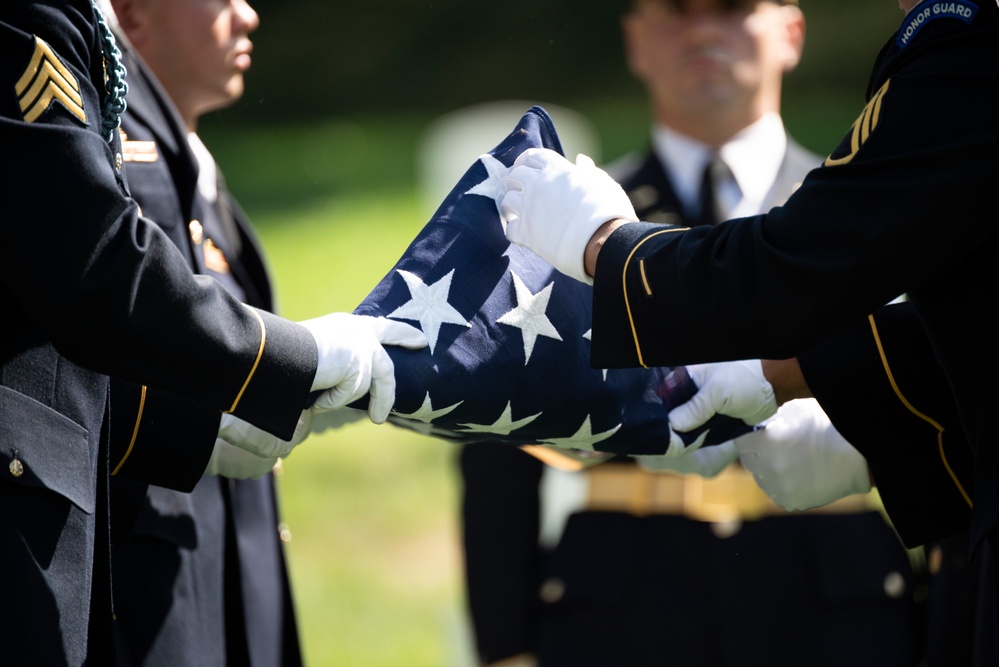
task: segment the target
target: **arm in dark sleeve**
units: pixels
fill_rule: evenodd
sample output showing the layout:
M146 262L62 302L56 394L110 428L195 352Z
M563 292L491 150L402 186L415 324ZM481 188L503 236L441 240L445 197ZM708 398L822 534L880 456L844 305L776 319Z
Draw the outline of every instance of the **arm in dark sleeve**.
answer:
M973 459L960 424L956 404L917 315L909 302L885 307L797 358L809 387L840 433L865 456L889 516L905 545L914 546L967 529L970 521Z
M536 650L534 636L536 623L538 571L540 566L538 544L540 521L539 486L544 464L534 457L514 447L497 443L485 442L465 445L460 452L460 467L464 484L461 513L467 596L478 653L482 662L487 664Z
M310 389L318 358L313 338L304 327L239 303L213 280L193 275L183 257L161 230L139 216L137 205L124 194L120 157L100 134L100 97L92 82L102 71L90 2L65 2L57 8L38 3L5 3L0 13L0 78L9 89L0 95L0 145L9 159L4 160L0 192L5 203L0 225L0 282L12 298L7 311L41 336L47 337L66 358L90 369L187 396L214 409L228 411L280 437L291 437ZM43 39L78 84L83 105L79 116L55 101L38 116L29 118L21 109L12 84L24 75L39 47L38 37Z
M992 116L976 107L970 96L977 85L993 85L995 72L978 67L969 80L947 74L954 63L937 63L929 51L896 72L870 100L861 132L850 131L823 166L811 171L787 202L764 215L686 230L643 223L623 225L609 237L598 255L594 278L591 364L596 367L674 366L695 363L758 358L782 359L796 356L850 322L858 321L904 292L921 297L974 258L980 248L992 244L995 231L989 199L968 194L990 191L995 152L999 151L999 132ZM954 104L969 112L960 123L952 123ZM932 185L914 190L915 182Z

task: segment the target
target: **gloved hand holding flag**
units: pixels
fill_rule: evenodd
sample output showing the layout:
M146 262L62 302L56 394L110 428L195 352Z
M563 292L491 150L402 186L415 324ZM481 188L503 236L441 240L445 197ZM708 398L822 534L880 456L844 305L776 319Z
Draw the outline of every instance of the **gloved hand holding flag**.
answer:
M688 399L694 390L692 383L665 382L670 368L593 370L588 363L592 287L561 274L530 251L507 241L498 209L513 160L528 148L543 147L562 152L553 124L542 108L532 107L508 137L473 164L393 268L355 310L355 314L390 318L412 323L426 334L430 346L420 350L386 347L396 369L396 397L389 421L427 434L460 441L499 440L513 445L542 444L584 452L661 455L671 447L722 443L750 429L740 421L720 416L692 433L673 434L667 416L668 408Z

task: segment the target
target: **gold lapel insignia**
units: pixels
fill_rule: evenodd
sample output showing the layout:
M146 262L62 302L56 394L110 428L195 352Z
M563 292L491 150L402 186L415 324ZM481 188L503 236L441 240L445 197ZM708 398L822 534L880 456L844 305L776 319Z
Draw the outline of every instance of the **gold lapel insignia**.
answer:
M191 239L194 245L197 246L201 245L204 239L204 232L203 227L198 220L193 220L188 224Z
M627 194L632 201L635 209L639 210L648 209L658 204L659 200L659 194L655 187L648 185L640 185Z
M15 89L23 117L26 122L33 122L56 101L82 122L86 123L87 119L80 93L79 82L45 41L35 36L35 49L23 74L15 84Z
M230 272L230 266L220 248L210 239L206 239L203 247L205 264L206 268L217 273L224 274Z

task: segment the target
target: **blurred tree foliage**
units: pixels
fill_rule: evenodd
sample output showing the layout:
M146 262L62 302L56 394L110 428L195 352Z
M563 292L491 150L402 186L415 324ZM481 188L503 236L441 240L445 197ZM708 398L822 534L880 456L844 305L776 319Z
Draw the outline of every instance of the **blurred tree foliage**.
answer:
M244 101L222 115L229 120L286 120L316 118L366 111L408 110L432 114L483 101L502 99L544 100L570 106L623 96L641 97L641 91L624 67L618 17L627 9L627 0L605 2L572 0L369 0L361 4L322 0L250 0L261 16L261 28L254 36L254 60ZM789 92L849 95L859 104L869 70L879 48L900 22L902 14L893 0L800 0L809 22L804 63L788 80Z

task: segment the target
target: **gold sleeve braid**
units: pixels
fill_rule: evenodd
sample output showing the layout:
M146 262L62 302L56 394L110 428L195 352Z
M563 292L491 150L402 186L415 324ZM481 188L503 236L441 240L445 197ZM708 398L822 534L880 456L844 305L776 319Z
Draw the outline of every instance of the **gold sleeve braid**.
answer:
M973 507L973 503L969 495L957 477L948 461L943 443L944 427L935 420L916 409L904 395L901 391L896 382L885 352L874 316L869 314L869 320L874 340L879 352L886 375L896 395L905 407L915 416L931 425L937 432L938 449L941 461L958 490L967 503L969 507Z
M266 341L266 328L262 318L255 310L249 309L257 320L261 331L260 342L255 360L246 378L231 407L227 412L232 413L236 408L240 400L253 377L263 355ZM112 472L112 476L116 475L126 463L134 449L137 439L145 406L147 391L147 386L143 385L141 389L140 403L138 409L131 439L124 455Z
M140 400L132 435L127 450L122 458L115 467L111 474L113 476L117 475L130 456L134 448L137 438L145 406L147 388L144 384L141 388Z
M247 306L248 310L252 313L257 320L260 327L260 341L257 354L253 364L242 386L230 408L225 412L231 414L236 410L239 403L250 383L261 361L264 352L266 341L266 326L261 316L253 309Z
M635 255L645 242L652 238L664 234L686 231L690 228L672 228L650 234L641 240L631 251L624 265L622 273L622 285L625 308L628 315L639 364L644 368L649 368L645 362L635 324L628 292L627 271ZM643 283L643 288L648 296L652 296L652 292L645 273L644 261L640 261L640 272Z

